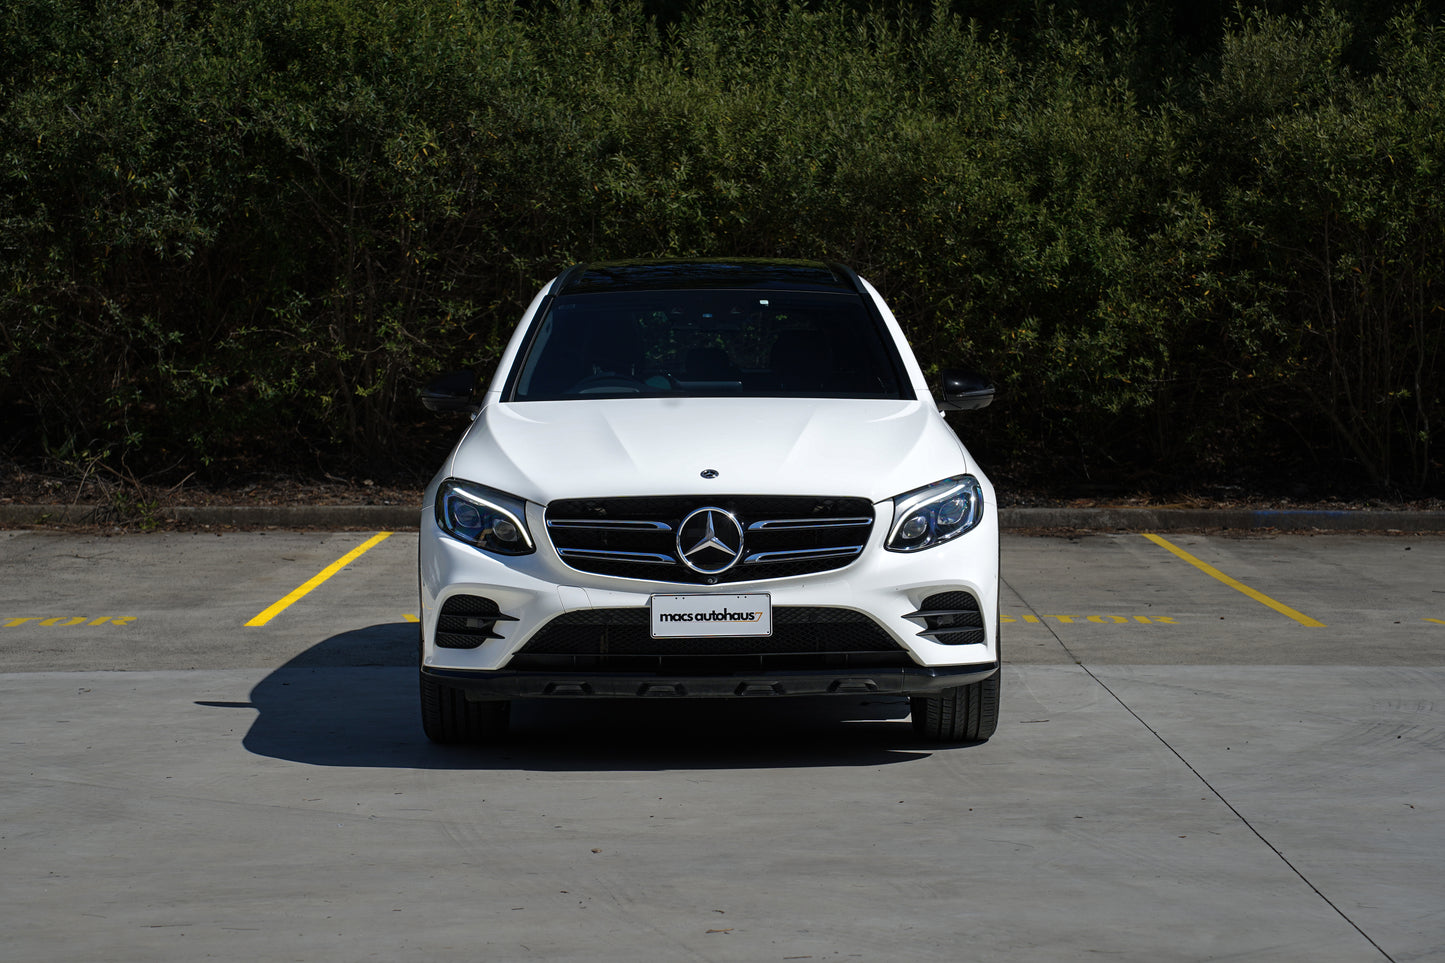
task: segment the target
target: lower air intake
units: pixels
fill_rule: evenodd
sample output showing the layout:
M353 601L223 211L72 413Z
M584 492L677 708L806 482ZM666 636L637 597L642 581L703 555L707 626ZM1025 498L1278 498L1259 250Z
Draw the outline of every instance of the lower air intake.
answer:
M986 641L983 619L977 599L970 593L961 591L934 594L924 600L919 610L908 614L907 618L923 621L925 628L917 634L937 643L947 645L980 644Z
M436 645L441 648L464 649L476 648L488 640L503 638L496 631L497 622L518 621L513 617L502 614L494 601L488 598L466 595L457 595L449 598L444 602L439 618L436 636Z

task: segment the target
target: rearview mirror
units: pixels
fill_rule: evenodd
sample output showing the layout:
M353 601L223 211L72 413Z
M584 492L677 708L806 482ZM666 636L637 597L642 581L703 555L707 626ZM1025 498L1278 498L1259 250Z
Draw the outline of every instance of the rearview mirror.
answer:
M481 407L474 400L477 383L476 372L469 370L448 372L438 377L424 387L421 392L421 400L424 407L433 412L450 412L463 411L474 413Z
M939 406L940 410L947 411L977 410L987 407L994 399L995 389L992 383L982 374L971 369L944 369L942 373L942 400Z

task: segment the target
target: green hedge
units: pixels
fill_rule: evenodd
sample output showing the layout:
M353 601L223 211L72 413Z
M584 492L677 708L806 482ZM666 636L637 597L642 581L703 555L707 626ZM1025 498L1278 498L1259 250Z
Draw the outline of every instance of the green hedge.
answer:
M1415 492L1439 491L1445 174L1445 44L1437 13L1416 6L1367 24L1346 8L1223 17L1199 50L1166 45L1161 20L1094 23L1060 12L986 27L951 13L704 1L658 26L641 4L514 4L497 0L254 0L248 3L15 0L0 13L0 393L12 455L100 453L135 470L229 471L249 462L286 470L430 468L427 446L457 426L420 421L415 389L441 369L491 365L522 307L543 281L576 260L646 255L789 255L844 260L877 284L905 323L926 366L972 362L999 382L1000 402L958 424L999 472L1032 483L1162 486L1300 478Z

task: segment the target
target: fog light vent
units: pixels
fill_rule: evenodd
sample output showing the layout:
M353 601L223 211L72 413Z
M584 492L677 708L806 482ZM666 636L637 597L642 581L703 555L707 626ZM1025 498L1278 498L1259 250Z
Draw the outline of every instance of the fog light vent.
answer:
M977 600L971 593L959 591L936 594L925 598L919 610L908 614L905 618L921 620L925 627L917 634L944 645L982 644L986 639L982 616Z
M466 595L459 595L448 598L444 604L439 618L436 636L436 646L444 648L464 649L475 648L490 639L498 639L503 637L495 631L497 622L507 621L512 622L518 619L501 613L496 603L488 598Z

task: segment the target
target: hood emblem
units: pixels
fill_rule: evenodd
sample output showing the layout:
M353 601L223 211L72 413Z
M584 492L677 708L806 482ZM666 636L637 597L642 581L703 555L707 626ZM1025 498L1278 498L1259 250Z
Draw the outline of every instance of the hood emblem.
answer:
M720 474L717 469L708 468L710 469L704 469L699 475L704 479L716 479Z
M704 575L717 575L733 567L741 557L743 545L743 526L734 514L721 508L705 507L694 511L685 518L680 526L675 540L679 558L690 569Z

